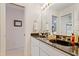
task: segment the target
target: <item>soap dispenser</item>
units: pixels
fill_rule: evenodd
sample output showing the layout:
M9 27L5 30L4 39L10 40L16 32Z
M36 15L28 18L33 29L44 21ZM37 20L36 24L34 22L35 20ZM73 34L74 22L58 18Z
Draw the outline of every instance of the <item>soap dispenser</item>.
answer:
M71 36L71 40L72 50L76 49L75 48L75 36L73 32Z

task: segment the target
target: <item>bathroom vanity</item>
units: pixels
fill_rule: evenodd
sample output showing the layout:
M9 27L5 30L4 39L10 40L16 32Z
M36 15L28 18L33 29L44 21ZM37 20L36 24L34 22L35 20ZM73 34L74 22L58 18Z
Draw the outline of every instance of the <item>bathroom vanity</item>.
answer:
M31 51L31 55L34 56L70 56L70 54L64 52L56 48L55 47L54 45L56 44L53 44L48 41L44 39L45 40L42 39L30 37L32 38L31 41L31 48L32 46ZM60 47L60 46L61 45L57 46ZM52 45L52 46L51 47L51 45Z
M75 50L74 51L72 50L71 45L68 45L66 44L66 45L60 44L60 41L61 41L61 43L63 43L63 41L60 40L58 40L58 42L56 43L55 42L51 42L47 38L42 38L38 36L31 36L31 54L32 56L76 56L79 55L79 51L78 51L79 49L78 46L75 46ZM66 43L66 42L65 43Z

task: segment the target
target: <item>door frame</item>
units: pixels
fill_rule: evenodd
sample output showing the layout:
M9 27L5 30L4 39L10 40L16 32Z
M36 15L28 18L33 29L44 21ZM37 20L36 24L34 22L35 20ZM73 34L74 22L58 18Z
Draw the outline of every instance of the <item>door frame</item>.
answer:
M0 10L1 8L0 14L1 18L0 16L0 54L1 56L5 56L6 54L6 10L5 12L6 8L5 6L7 5L4 3L0 3Z

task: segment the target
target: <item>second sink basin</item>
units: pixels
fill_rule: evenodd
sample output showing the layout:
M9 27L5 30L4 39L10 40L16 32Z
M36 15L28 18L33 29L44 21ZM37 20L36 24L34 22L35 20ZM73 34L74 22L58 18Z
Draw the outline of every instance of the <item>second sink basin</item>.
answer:
M66 46L71 46L71 43L66 41L61 40L57 40L56 43L59 44Z
M66 46L71 46L71 43L63 40L59 40L53 41L55 40L50 40L50 42L55 43Z

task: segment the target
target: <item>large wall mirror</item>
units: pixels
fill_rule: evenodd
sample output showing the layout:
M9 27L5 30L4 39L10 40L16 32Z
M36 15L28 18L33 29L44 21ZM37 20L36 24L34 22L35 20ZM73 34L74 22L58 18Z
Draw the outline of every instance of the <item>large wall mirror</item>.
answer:
M46 10L43 10L45 12L41 13L41 28L43 33L44 32L48 30L50 33L56 33L56 34L60 34L60 35L67 35L70 36L73 31L74 28L73 28L74 27L73 21L74 19L73 19L74 15L73 15L73 9L71 7L73 4L54 4L48 7ZM70 7L70 8L69 7ZM47 28L48 27L48 28Z

